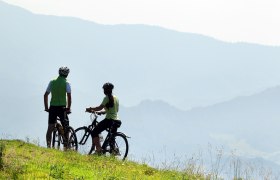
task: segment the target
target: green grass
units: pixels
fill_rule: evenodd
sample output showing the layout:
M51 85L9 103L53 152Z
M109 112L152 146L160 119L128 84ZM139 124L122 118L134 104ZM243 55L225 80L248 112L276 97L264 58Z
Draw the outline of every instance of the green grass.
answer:
M161 170L150 167L145 164L141 164L130 161L121 161L111 158L101 156L85 155L81 155L75 152L67 151L69 152L64 152L52 149L43 148L20 140L0 140L0 179L77 179L98 179L111 180L136 179L134 180L142 179L146 180L151 179L176 179L195 180L204 179L203 175L197 174L188 174L188 172L175 171L171 170Z

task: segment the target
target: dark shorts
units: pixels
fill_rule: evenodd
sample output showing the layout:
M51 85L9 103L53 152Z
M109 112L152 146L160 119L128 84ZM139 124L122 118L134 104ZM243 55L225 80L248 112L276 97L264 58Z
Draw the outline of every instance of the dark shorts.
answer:
M112 127L113 124L115 125L113 127L115 127L114 131L116 131L119 126L120 128L121 122L120 120L106 119L105 119L103 120L97 124L97 126L93 129L92 133L93 137L97 137L101 132L107 129Z
M49 118L48 122L49 124L53 124L57 122L57 117L58 117L62 120L61 122L63 126L65 126L63 125L67 122L63 121L64 119L67 120L68 120L68 117L66 112L65 111L65 106L50 106L49 113Z

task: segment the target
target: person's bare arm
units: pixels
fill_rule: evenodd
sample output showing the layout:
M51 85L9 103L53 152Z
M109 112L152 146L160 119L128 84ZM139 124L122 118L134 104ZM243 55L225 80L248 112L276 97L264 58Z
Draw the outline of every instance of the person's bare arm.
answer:
M44 101L45 111L49 112L48 101L48 95L51 93L49 92L45 92L44 97Z
M67 108L70 109L71 109L72 100L71 93L67 93Z
M95 111L93 112L100 111L104 108L104 105L100 104L102 105L100 105L96 107L92 107L86 108L86 112L92 112Z

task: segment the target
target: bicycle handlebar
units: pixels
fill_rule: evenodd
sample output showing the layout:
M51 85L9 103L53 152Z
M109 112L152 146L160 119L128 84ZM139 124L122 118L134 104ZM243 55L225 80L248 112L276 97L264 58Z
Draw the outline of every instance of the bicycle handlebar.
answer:
M97 115L95 116L99 115L99 116L104 114L104 112L96 111L94 111L90 108L86 108L86 111L85 112L91 113Z

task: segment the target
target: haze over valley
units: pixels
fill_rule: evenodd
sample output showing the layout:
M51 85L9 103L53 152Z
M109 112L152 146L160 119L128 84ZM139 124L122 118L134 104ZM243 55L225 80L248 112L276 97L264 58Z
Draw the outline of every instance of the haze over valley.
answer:
M223 146L226 155L233 150L241 157L245 159L262 159L264 163L275 169L280 168L280 135L279 131L280 123L280 72L280 46L268 46L245 43L227 43L197 34L177 32L159 27L143 25L104 25L75 18L50 16L34 14L21 8L9 5L0 0L0 57L1 61L0 72L0 117L2 138L37 139L41 145L45 147L45 134L48 114L44 112L43 95L50 80L56 77L59 66L67 65L70 69L69 80L72 86L72 92L73 104L70 124L76 128L89 123L89 115L84 112L86 107L90 106L99 105L103 97L102 86L104 82L112 82L115 86L114 92L120 99L120 116L123 123L121 130L131 137L130 142L131 148L129 153L131 158L141 159L152 154L157 158L169 158L173 155L184 157L189 156L196 152L209 146Z

